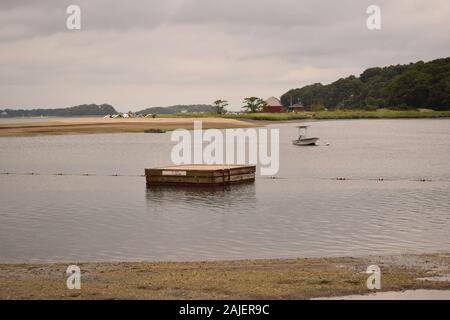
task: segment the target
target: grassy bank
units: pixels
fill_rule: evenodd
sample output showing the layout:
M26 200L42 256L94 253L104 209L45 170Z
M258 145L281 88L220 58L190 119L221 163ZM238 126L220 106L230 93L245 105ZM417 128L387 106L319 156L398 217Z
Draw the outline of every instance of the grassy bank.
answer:
M450 111L432 111L426 112L415 110L411 110L401 111L385 109L380 109L375 111L357 110L342 110L328 111L312 112L290 113L261 113L231 114L220 115L212 113L191 113L164 115L158 115L162 118L205 118L218 117L235 119L248 120L279 121L314 119L379 119L424 118L441 118L450 117Z
M443 289L450 290L450 283L442 281L424 281L417 278L449 274L450 254L440 254L385 256L358 258L329 258L226 261L165 263L81 263L77 265L81 268L81 290L67 290L66 285L67 278L65 271L69 264L0 264L0 299L187 299L303 299L317 297L370 293L366 286L367 275L365 271L369 265L377 264L382 270L382 291L398 291L408 289Z
M325 111L313 113L312 118L319 119L361 119L365 118L382 119L409 118L439 118L450 117L450 111L437 111L425 112L414 110L401 111L385 109L380 109L375 111L356 110L346 111L345 110L339 111Z
M439 118L450 117L450 111L418 111L414 110L404 111L398 111L383 109L375 111L350 110L292 113L264 113L230 114L220 115L213 113L188 113L165 115L160 115L156 118L108 119L96 118L68 118L60 120L45 119L41 122L22 122L19 118L17 123L8 123L0 124L0 137L28 136L41 135L76 134L124 133L163 132L174 130L179 128L192 129L194 118L203 118L203 129L249 128L259 126L278 121L305 120L336 119L385 119L420 118Z

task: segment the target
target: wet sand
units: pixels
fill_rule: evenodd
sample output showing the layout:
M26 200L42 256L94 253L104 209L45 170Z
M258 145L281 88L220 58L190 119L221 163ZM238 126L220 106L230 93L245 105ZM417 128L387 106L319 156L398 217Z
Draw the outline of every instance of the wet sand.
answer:
M68 290L66 286L67 276L65 272L69 264L0 264L0 299L302 299L343 296L370 293L366 286L366 281L368 276L365 272L368 266L375 264L381 268L382 291L400 291L421 289L450 290L450 281L424 281L417 278L449 275L450 271L450 253L414 255L379 256L360 258L327 258L225 261L172 263L168 262L154 263L139 262L97 263L81 263L77 264L81 269L81 290Z
M418 290L411 290L396 292L382 292L373 294L361 295L352 295L348 296L319 299L316 300L450 300L450 290L426 290L420 289Z
M66 134L72 134L127 133L144 132L151 129L156 130L165 130L169 131L181 128L188 129L193 129L193 124L194 120L203 120L203 129L209 129L214 128L219 129L256 127L261 125L251 121L220 118L154 118L113 119L93 118L68 118L66 119L55 120L43 119L42 121L30 122L21 122L0 124L0 137Z

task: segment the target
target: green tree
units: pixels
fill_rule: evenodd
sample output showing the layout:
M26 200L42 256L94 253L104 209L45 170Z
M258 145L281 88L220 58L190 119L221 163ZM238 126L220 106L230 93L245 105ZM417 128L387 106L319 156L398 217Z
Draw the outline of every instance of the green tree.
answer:
M323 104L326 108L331 109L384 108L431 108L437 110L450 110L450 57L426 62L420 61L403 65L396 65L370 68L361 73L360 77L350 76L325 85L318 83L290 90L281 96L281 102L287 108L293 101L301 101L309 111L314 104Z
M320 103L316 103L312 105L312 111L317 112L324 111L325 109L324 105Z
M262 99L258 97L248 97L243 100L244 105L243 108L248 112L252 113L261 112L266 105L267 107L267 103Z
M228 106L228 102L227 100L223 100L219 99L219 100L214 101L214 103L213 103L217 113L220 114L226 113L226 111L225 107Z

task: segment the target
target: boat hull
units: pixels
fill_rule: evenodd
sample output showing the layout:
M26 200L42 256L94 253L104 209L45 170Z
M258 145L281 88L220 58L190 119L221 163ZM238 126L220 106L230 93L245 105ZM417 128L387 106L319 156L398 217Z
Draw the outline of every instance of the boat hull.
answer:
M298 140L294 140L291 142L295 145L302 146L315 145L319 138L306 138Z

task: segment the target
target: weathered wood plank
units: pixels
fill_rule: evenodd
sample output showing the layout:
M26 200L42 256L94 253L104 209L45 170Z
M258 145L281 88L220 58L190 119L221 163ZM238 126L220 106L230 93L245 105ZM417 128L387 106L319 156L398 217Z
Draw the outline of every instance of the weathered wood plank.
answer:
M253 181L255 180L256 165L201 165L183 165L162 167L160 168L145 169L146 180L149 185L153 184L190 185L217 185Z

